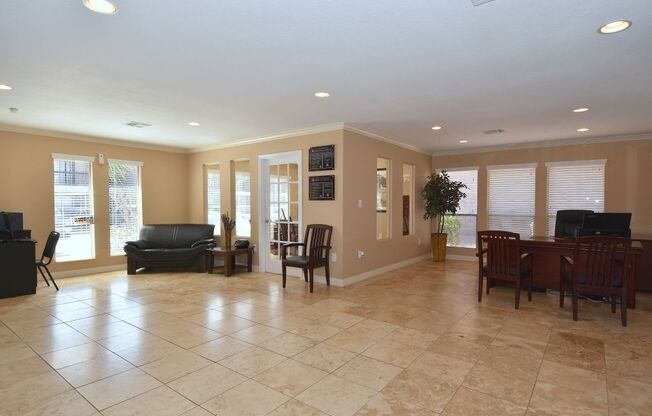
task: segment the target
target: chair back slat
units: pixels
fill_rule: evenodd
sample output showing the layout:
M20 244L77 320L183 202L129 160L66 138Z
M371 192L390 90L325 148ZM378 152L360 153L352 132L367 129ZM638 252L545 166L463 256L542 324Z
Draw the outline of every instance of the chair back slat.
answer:
M573 281L577 281L581 280L581 285L599 288L613 287L619 283L624 283L626 279L627 268L624 266L629 264L629 259L631 247L631 241L627 238L620 237L594 236L590 237L581 237L576 240L574 251Z
M318 249L319 247L330 246L332 233L332 226L323 224L311 224L306 227L304 240L306 251L305 255L316 261L325 258L325 254L326 250L322 248Z
M49 235L44 248L41 259L47 266L49 264L55 255L56 247L60 238L60 233L56 231L52 231Z
M520 274L520 234L510 232L489 230L477 232L477 244L479 252L481 255L486 249L487 255L487 263L483 266L483 256L479 255L480 267L486 267L486 272L489 276L510 278Z

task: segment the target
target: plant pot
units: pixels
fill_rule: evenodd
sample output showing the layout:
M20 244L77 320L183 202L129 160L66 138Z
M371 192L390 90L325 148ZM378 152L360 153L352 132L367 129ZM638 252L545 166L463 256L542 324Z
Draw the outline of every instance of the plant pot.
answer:
M447 233L432 233L431 236L432 250L432 254L433 262L441 262L445 261L446 256L447 238Z

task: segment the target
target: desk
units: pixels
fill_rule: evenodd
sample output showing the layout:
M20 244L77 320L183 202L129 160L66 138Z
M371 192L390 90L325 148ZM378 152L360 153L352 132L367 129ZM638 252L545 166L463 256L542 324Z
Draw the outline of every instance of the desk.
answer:
M642 246L643 252L638 263L637 290L640 291L652 292L652 234L638 234L634 233L631 237L633 241L639 242Z
M35 260L35 247L36 241L26 238L20 239L4 241L0 241L0 298L4 298L32 294L36 293L37 280Z
M531 237L533 238L520 240L520 249L522 253L532 253L533 279L534 287L555 290L559 290L560 280L560 256L572 256L575 245L575 241L568 239L554 239L550 237ZM642 245L636 241L632 241L631 260L632 271L628 275L628 308L635 308L635 300L637 269L637 265L642 252Z
M226 249L219 247L207 249L208 263L208 273L213 274L215 266L215 257L224 258L224 273L226 277L230 276L237 265L236 262L236 257L239 255L247 255L247 262L246 266L248 272L252 272L253 253L256 246L251 245L246 248L230 248Z

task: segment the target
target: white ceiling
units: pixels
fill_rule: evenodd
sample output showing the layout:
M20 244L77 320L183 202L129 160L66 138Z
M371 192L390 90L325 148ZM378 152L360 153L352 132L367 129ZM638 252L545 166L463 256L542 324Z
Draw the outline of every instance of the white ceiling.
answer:
M0 5L0 83L14 86L13 92L0 91L0 124L187 148L208 147L295 129L339 122L421 148L429 152L580 137L652 132L652 0L499 0L474 8L469 0L240 0L236 1L114 0L120 11L115 16L98 15L85 8L80 0L1 0ZM627 31L607 36L596 33L600 25L619 18L633 20L633 26ZM153 124L149 128L135 129L122 124L132 120ZM481 131L502 128L505 134L488 136ZM573 114L573 107L590 106L589 113ZM315 91L330 91L329 99L314 98ZM430 129L436 123L445 127L438 133ZM186 125L190 120L201 122L200 128ZM579 127L590 127L589 133L576 133ZM19 107L19 113L9 113L8 107Z

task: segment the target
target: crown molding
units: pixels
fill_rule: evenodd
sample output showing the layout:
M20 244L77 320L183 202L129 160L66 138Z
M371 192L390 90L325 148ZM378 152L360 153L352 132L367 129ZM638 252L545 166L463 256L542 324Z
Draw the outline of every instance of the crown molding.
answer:
M432 155L431 152L425 150L417 146L407 144L394 139L389 138L375 133L352 126L344 122L343 130L359 134L381 141L413 151L424 154L430 156Z
M33 128L28 128L3 124L0 124L0 132L27 134L70 140L110 145L149 150L153 150L174 153L189 153L189 149L180 147L151 144L126 140L102 138L101 137L81 135L50 130Z
M467 154L482 153L526 149L545 148L563 146L593 144L620 142L637 141L652 140L652 132L645 133L624 135L599 136L584 138L574 138L550 140L527 143L501 145L480 147L436 152L432 153L432 157Z
M280 140L312 134L335 131L343 130L345 124L341 122L333 123L298 129L290 130L273 134L254 137L223 144L199 147L190 149L189 152L194 153L223 149L265 142Z

